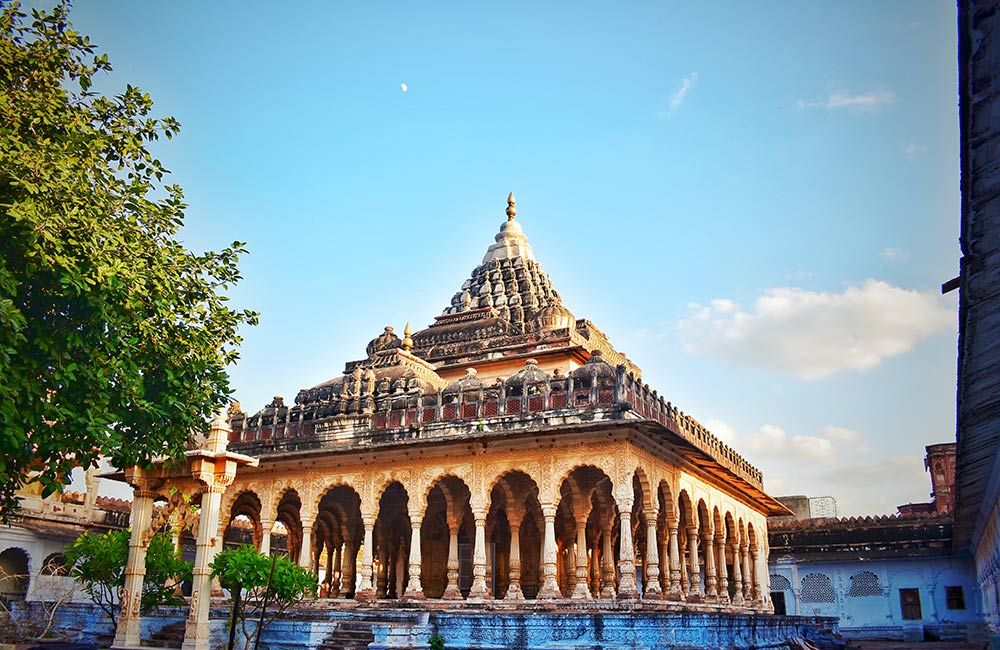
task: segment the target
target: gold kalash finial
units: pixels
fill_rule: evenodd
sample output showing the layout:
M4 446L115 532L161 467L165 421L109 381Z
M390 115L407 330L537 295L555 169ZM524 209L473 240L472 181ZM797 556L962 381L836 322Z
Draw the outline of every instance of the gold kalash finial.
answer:
M508 217L508 220L513 220L517 213L517 210L515 206L515 197L511 191L507 199L508 206L506 210L506 213Z
M402 342L402 346L404 350L408 351L413 348L414 343L411 337L412 335L412 330L409 322L407 322L404 329L404 338Z

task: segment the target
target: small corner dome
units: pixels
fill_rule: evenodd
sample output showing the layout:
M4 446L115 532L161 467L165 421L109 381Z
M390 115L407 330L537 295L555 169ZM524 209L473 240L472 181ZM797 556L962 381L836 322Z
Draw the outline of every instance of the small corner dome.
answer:
M590 357L586 363L573 371L572 376L576 378L603 377L613 378L617 375L614 367L603 359L603 353L599 350L593 350Z
M510 386L520 385L543 382L550 376L538 367L537 359L527 359L525 362L525 367L520 371L506 380L505 385Z
M402 342L398 336L394 334L392 326L386 326L383 333L374 339L370 341L366 349L369 359L377 353L386 350L402 347Z
M445 388L442 393L451 393L468 390L477 390L483 386L482 382L479 378L476 368L468 368L463 376Z

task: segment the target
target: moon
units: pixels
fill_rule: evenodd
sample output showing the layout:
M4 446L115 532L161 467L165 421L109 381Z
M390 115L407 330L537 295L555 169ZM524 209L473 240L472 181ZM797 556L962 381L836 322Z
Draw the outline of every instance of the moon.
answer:
M406 83L401 83L400 86L403 93L406 93L408 89L408 87Z

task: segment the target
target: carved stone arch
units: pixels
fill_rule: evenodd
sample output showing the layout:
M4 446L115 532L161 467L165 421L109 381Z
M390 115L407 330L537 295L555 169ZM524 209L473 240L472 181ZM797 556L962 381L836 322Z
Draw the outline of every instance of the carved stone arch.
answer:
M433 489L440 488L444 495L448 506L449 516L455 516L457 509L462 508L466 499L471 503L473 492L467 481L457 474L451 471L445 471L436 475L433 479L426 482L421 493L419 515L423 516L426 510L428 497ZM449 486L449 479L453 479L468 490L468 498L461 494L461 490L456 491L453 485ZM415 506L411 504L411 512L415 512Z
M739 539L734 516L733 515L731 510L726 510L724 517L723 524L725 528L727 545L731 545Z
M641 507L642 511L658 510L658 504L654 497L653 485L649 479L649 474L640 466L636 466L631 482L635 482L637 480L642 489L642 502Z
M717 506L712 508L713 538L720 541L724 541L725 539L726 532L722 516L719 507Z
M700 497L697 502L697 511L699 523L698 529L703 535L706 534L711 535L713 530L713 521L705 499Z
M676 524L677 515L677 506L669 480L661 479L658 486L657 492L657 496L659 503L659 508L658 519L663 522L666 526L671 526Z
M694 504L686 488L682 488L678 495L678 511L679 523L689 528L698 528L698 514Z

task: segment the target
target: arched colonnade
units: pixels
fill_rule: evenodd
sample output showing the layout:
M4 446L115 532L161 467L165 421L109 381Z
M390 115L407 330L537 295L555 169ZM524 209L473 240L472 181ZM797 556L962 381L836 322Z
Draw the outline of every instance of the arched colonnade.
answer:
M712 487L668 477L651 482L642 467L621 473L618 482L596 465L578 464L566 469L557 481L543 479L546 463L510 468L488 478L466 466L377 472L361 475L311 475L304 480L238 481L226 492L219 535L233 540L235 521L252 531L253 544L263 552L285 552L319 576L321 595L331 598L386 599L552 599L637 598L717 604L760 609L770 608L765 518ZM272 548L272 530L285 536L284 549Z

